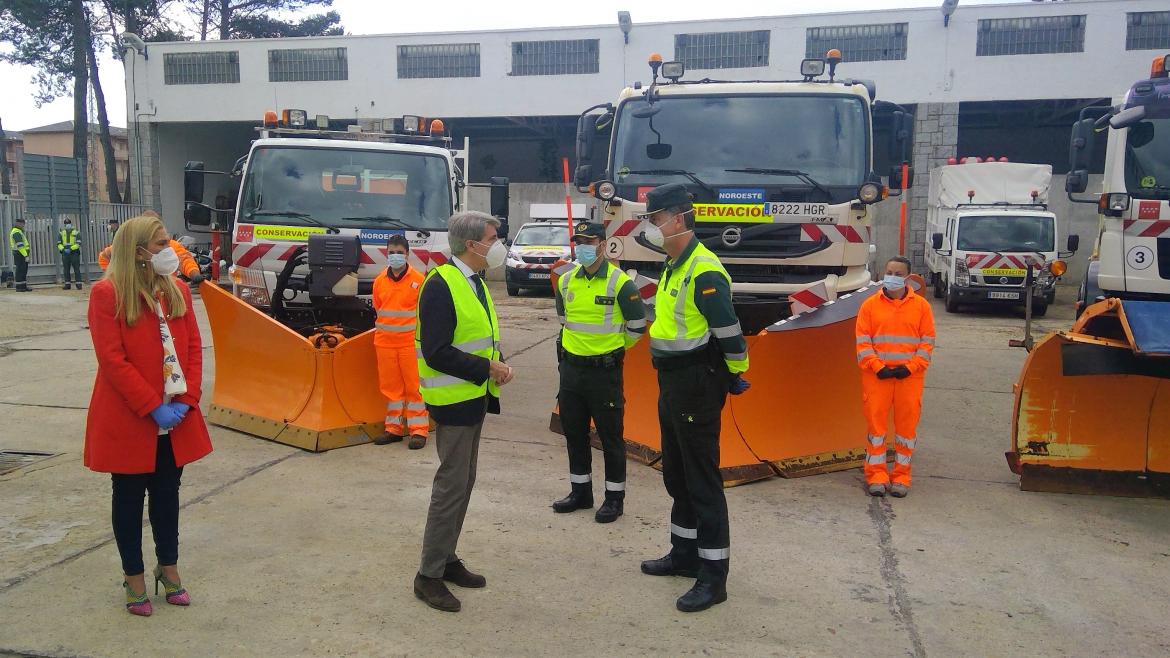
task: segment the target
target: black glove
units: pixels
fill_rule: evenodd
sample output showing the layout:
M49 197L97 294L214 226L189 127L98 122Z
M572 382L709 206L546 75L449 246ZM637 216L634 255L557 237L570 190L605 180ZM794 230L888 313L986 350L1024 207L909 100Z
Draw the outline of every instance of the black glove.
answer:
M896 377L896 370L889 366L885 366L876 373L877 378L883 380Z
M729 386L729 392L733 395L740 395L750 388L750 383L739 374L737 374L732 379Z
M201 272L197 272L199 271L193 273L188 277L190 282L194 284L198 284L204 281L205 279Z
M892 369L893 376L898 379L903 379L910 376L911 372L906 365L898 365Z

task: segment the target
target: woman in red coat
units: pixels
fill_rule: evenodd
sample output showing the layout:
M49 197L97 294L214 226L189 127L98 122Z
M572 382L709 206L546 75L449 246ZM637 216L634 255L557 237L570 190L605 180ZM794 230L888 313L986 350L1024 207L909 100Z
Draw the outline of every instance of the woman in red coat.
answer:
M127 221L115 235L111 262L104 278L93 286L87 315L99 367L88 413L83 462L90 470L113 474L113 528L125 575L126 608L134 615L149 616L153 610L146 594L145 570L141 554L141 537L144 496L149 492L149 515L159 563L154 572L156 595L160 584L165 588L167 603L186 606L191 601L177 573L179 489L183 467L213 450L199 406L202 362L202 345L189 290L173 277L179 259L169 246L169 235L158 217L140 216Z

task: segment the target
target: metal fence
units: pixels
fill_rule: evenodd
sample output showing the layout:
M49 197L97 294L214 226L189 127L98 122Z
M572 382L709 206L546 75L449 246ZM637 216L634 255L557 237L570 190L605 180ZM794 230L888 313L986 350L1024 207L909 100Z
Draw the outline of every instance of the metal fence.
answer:
M59 231L65 218L71 219L79 234L83 275L92 280L101 274L97 261L97 254L112 241L107 224L111 218L122 222L141 213L148 207L134 204L118 204L90 201L88 205L88 213L62 213L52 216L28 212L23 198L0 199L0 229L3 235L4 247L0 254L0 269L7 277L12 275L15 263L8 239L16 218L24 218L26 222L24 230L30 244L28 279L30 283L49 283L62 281L62 267L61 258L56 247Z

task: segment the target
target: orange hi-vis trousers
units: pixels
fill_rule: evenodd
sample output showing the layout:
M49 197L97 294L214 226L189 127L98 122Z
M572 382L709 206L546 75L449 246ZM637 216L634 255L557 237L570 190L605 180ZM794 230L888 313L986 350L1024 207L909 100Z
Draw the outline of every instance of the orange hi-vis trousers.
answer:
M867 484L886 484L892 481L909 487L911 483L911 463L916 441L916 433L921 414L925 374L919 373L900 380L895 378L880 380L873 372L862 371L863 405L868 428L867 458L863 469ZM891 408L893 412L895 436L895 460L892 474L887 472L886 453L886 439Z
M395 347L375 346L376 351L381 393L388 399L385 423L386 432L400 436L412 435L427 436L429 429L429 418L421 393L415 347L411 344Z

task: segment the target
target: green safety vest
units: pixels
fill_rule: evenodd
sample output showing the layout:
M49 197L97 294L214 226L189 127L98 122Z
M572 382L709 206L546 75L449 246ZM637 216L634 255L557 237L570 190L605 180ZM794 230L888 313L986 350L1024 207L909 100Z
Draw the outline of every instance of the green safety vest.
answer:
M699 310L694 301L694 290L692 284L695 278L706 272L717 272L730 283L730 277L714 253L701 243L697 243L694 249L685 261L673 264L668 281L659 281L655 298L655 319L649 330L651 348L660 352L690 353L706 345L712 334L707 320ZM746 371L746 354L743 363ZM734 361L728 360L730 367Z
M61 229L59 232L59 239L57 245L59 252L64 252L67 246L71 252L78 251L80 246L77 229Z
M558 279L558 286L565 312L561 337L562 347L571 354L582 356L595 356L609 353L626 346L624 319L616 298L617 294L630 279L623 271L607 262L592 277L579 276L584 266L579 264Z
M20 253L23 257L27 258L29 254L29 244L23 230L14 226L10 232L10 246L11 250Z
M449 262L429 270L422 289L436 276L443 278L449 288L457 319L452 342L453 346L461 351L494 360L499 360L499 326L490 293L484 285L487 308L480 302L470 282L458 267ZM497 398L500 394L499 388L490 377L481 385L436 370L428 365L422 355L421 346L422 324L423 318L419 317L416 323L415 345L422 397L427 404L438 406L450 405L482 397L489 393Z

